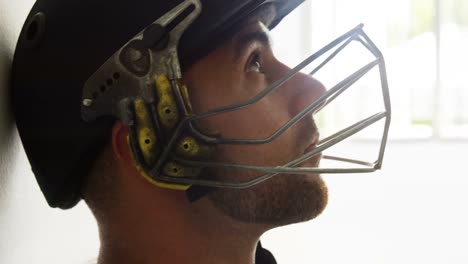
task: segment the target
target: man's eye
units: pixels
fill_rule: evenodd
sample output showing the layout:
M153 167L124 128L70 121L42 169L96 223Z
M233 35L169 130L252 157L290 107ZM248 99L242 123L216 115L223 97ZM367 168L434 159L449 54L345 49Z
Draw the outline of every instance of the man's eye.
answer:
M253 72L262 73L262 67L260 57L258 54L254 54L250 60L249 61L247 68L247 72Z

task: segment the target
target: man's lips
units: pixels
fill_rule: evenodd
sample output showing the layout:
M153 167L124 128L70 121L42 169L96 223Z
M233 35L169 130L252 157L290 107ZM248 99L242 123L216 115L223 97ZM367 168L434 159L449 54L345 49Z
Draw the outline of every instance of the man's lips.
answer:
M305 154L314 150L316 147L319 141L319 134L317 131L316 134L315 132L311 138L310 142L311 142L308 146L304 151L304 155Z
M301 163L301 166L314 167L318 167L320 162L321 156L322 158L322 154L323 153L319 152ZM304 155L314 150L316 147L319 141L319 134L315 132L311 138L310 144L304 151L303 155Z

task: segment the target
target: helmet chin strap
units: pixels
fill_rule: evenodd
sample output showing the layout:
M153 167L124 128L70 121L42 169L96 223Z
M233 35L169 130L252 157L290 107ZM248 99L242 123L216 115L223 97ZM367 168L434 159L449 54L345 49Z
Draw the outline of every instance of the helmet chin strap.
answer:
M211 192L216 190L215 188L211 187L195 185L193 185L188 189L186 190L186 194L189 201L191 202L195 202L200 199L202 198Z

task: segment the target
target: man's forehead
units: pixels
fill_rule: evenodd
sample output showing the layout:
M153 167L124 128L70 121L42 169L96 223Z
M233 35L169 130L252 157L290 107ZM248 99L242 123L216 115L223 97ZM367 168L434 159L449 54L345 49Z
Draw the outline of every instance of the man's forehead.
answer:
M271 4L266 4L260 7L241 22L231 28L223 38L219 39L220 40L213 50L200 59L201 60L215 54L224 56L231 53L234 57L234 60L237 61L237 58L244 48L248 46L250 42L257 40L268 46L270 42L269 35L269 30L268 28L276 16L276 5L269 3Z
M253 35L260 36L264 38L269 41L269 32L270 34L268 27L261 21L257 21L247 25L234 35L233 38L234 42L238 42L241 41L249 36Z
M270 40L268 27L275 17L276 15L276 10L274 4L268 4L259 8L259 9L249 16L247 20L240 24L240 27L238 27L238 31L232 36L230 42L233 46L234 52L234 61L238 61L242 52L253 42L257 42L261 43L266 46L270 47L271 42Z
M233 39L232 43L234 51L234 61L238 61L243 53L248 47L254 43L260 43L264 46L271 47L271 43L269 34L269 30L262 22L258 21L250 25L249 25L236 34Z

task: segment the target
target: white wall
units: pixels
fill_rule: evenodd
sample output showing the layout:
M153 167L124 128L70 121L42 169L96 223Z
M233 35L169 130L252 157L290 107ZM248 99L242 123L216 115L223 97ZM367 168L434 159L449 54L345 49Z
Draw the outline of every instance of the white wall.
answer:
M9 106L9 73L15 44L24 20L34 1L30 0L0 0L0 263L5 264L38 263L89 263L97 253L98 243L97 232L91 215L83 204L72 210L66 212L49 208L41 193L33 175L19 139Z

